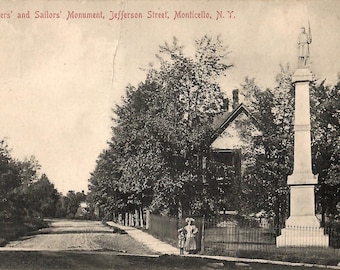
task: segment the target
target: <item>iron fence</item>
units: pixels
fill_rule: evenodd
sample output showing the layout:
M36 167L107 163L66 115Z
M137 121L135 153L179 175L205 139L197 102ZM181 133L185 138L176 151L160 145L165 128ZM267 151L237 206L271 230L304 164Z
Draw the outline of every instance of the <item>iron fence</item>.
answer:
M196 239L198 250L202 253L208 254L238 256L243 253L251 252L256 253L272 253L279 252L287 253L295 250L288 246L277 248L277 238L281 233L281 228L274 226L271 222L265 221L259 219L238 221L234 220L224 220L220 218L216 218L194 217L196 226L200 229ZM320 228L303 228L301 227L289 228L294 230L290 236L296 238L301 238L305 248L309 246L314 249L318 249L340 255L340 227L328 226L322 229L322 235L327 235L328 239L328 248L322 247L318 248L314 241L320 234ZM177 238L177 230L185 225L185 218L173 218L162 216L151 215L149 232L153 235L161 239L169 241L175 245ZM314 239L312 242L310 239Z
M249 251L268 253L273 253L279 251L277 237L281 235L283 228L277 227L269 222L264 223L259 220L253 220L238 222L234 220L224 221L217 219L210 219L205 221L204 238L204 252L213 254L220 253L228 255L237 255ZM295 247L301 246L305 248L321 249L325 250L326 246L328 251L340 255L340 227L334 227L330 226L325 228L301 227L296 226L284 228L285 230L289 230L289 235L285 244L281 246L281 251L286 252L296 244ZM326 238L327 244L325 243Z
M150 215L150 224L148 230L150 233L158 238L163 239L174 239L175 242L177 239L177 233L179 226L179 219L165 216Z

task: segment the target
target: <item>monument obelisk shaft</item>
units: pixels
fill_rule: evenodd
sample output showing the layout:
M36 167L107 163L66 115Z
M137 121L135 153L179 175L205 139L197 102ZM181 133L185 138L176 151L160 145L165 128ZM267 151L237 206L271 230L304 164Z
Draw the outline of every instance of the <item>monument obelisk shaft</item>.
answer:
M294 134L294 168L293 173L290 177L289 175L287 184L290 186L290 217L286 222L286 226L320 227L319 222L315 215L315 211L314 188L317 183L317 179L312 173L311 146L310 119L309 84L312 79L312 74L308 68L298 68L293 77L293 81L295 84L295 111Z
M288 184L290 188L290 216L286 222L286 228L281 230L281 234L277 239L277 246L328 246L328 236L324 235L323 231L320 227L320 223L315 214L315 186L317 183L317 179L312 172L311 145L310 107L309 90L309 86L312 79L312 74L307 65L307 61L309 57L309 45L311 42L311 37L306 33L303 27L299 37L298 45L299 47L299 59L298 68L294 74L292 80L295 85L294 142L294 165L293 174L288 177Z

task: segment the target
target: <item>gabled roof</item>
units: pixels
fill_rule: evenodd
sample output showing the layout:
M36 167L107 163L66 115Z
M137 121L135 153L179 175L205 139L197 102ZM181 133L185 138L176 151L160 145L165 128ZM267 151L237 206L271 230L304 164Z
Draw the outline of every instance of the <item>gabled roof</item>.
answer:
M257 124L257 120L255 118L251 113L245 106L242 102L241 104L236 107L232 112L228 112L228 111L224 113L220 116L215 118L215 119L212 125L214 130L211 136L211 143L215 141L224 131L238 116L242 113L246 114L248 118L249 118L253 121L255 125Z

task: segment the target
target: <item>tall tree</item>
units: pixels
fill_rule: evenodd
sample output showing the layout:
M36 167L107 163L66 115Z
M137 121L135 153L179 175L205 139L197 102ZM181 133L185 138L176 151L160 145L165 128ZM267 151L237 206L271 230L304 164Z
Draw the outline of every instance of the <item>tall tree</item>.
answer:
M20 167L20 174L22 181L23 186L27 188L29 186L33 183L39 180L39 175L41 167L41 166L37 160L34 156L30 156L28 159L27 157L22 161L17 161Z
M210 124L213 116L223 110L226 105L226 101L218 84L218 77L224 74L232 66L226 62L228 53L219 37L215 39L206 36L196 41L196 50L193 57L184 56L183 49L175 38L172 44L167 43L160 47L160 53L157 57L160 61L159 69L151 68L145 81L136 87L128 86L127 93L122 105L113 110L116 116L113 128L113 135L110 145L118 169L121 175L117 178L112 177L111 181L117 182L114 186L120 197L125 199L128 207L150 207L153 211L170 210L170 214L177 215L179 209L189 212L200 208L199 204L195 203L202 192L198 183L196 167L197 160L193 154L201 149L210 130ZM99 184L92 178L91 183ZM92 185L91 189L97 189Z
M53 184L50 183L46 175L44 173L40 178L40 167L39 163L34 156L26 158L22 161L13 159L6 143L3 139L0 143L0 220L19 222L31 221L33 219L47 217L45 216L54 217L56 209L56 204L58 200L58 194Z
M119 189L120 177L121 173L119 160L115 151L113 151L114 145L113 147L112 143L110 148L104 150L99 156L97 160L95 170L91 174L89 181L89 195L87 196L87 200L90 205L90 208L94 211L95 207L96 208L100 209L100 217L103 218L102 213L109 213L111 214L115 211L123 210L124 206L127 202L126 197L121 193Z
M59 195L53 184L49 180L46 174L42 174L39 180L36 181L29 186L27 194L28 203L31 210L38 214L40 218L49 217L55 217L57 204L59 199Z
M319 184L317 190L317 199L319 203L322 217L323 224L325 221L325 216L334 217L340 214L335 206L340 202L340 167L339 163L340 151L340 127L339 123L340 101L340 97L339 93L340 87L340 77L339 82L334 86L325 85L325 81L323 81L319 84L314 83L311 88L311 104L312 126L312 146L313 168L313 173L318 175L318 180Z
M64 197L64 205L66 214L66 218L75 218L75 214L76 214L78 209L81 202L85 202L86 200L86 196L84 192L76 192L72 190L70 190Z
M249 133L245 126L241 134L248 143L246 148L243 149L246 169L242 185L246 204L245 209L256 211L265 210L275 218L275 223L278 225L282 224L287 216L288 206L288 197L287 176L292 173L293 157L293 133L292 126L294 102L294 88L291 81L291 74L288 67L281 66L281 71L277 77L277 86L273 90L269 89L263 90L256 86L254 80L246 79L242 92L246 98L246 102L259 124L260 134Z
M247 104L260 124L259 128L262 133L257 136L253 136L246 127L242 129L242 134L245 140L249 142L250 147L244 149L247 168L243 180L243 192L246 197L244 201L249 203L245 207L254 211L263 209L272 214L276 217L276 224L281 225L287 215L288 191L285 178L292 173L293 165L293 138L294 88L291 82L291 74L288 68L281 68L281 72L277 77L278 87L272 90L268 88L264 91L257 87L254 81L247 77L243 90ZM313 81L310 88L311 114L312 158L313 173L318 174L317 201L323 217L327 215L336 216L338 212L336 205L340 201L339 162L339 82L334 87L326 86L324 82L318 83Z
M18 191L17 191L21 184L21 179L19 173L20 173L20 169L15 161L11 156L7 143L3 140L0 141L0 220L13 220L22 217L23 213L22 209L19 205L18 195Z

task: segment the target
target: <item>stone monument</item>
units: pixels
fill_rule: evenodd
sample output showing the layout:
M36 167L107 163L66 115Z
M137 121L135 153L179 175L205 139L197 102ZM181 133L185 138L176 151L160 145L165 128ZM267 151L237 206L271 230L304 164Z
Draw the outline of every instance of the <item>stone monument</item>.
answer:
M292 80L295 85L295 104L294 141L294 165L293 174L288 177L287 183L290 188L290 216L286 222L286 228L281 230L281 235L277 237L277 247L288 246L329 246L329 240L328 236L324 234L324 230L320 227L320 223L315 214L315 186L318 182L316 177L312 174L311 149L310 118L309 86L312 79L312 74L308 66L309 52L309 46L312 42L310 28L309 29L309 34L305 33L305 28L303 27L298 39L298 68L294 74Z

